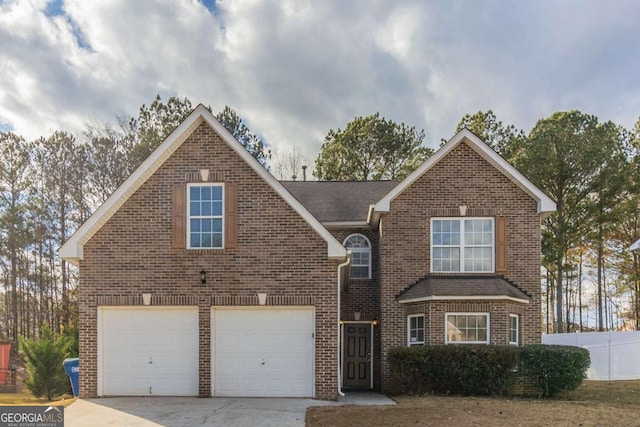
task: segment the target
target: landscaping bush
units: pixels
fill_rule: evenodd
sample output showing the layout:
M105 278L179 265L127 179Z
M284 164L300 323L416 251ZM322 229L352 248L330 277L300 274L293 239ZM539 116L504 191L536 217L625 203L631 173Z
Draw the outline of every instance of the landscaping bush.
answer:
M396 381L401 392L413 394L429 393L471 395L503 395L507 393L514 380L513 371L517 365L517 355L516 348L511 346L461 345L441 345L437 346L420 346L395 348L389 351L389 358L392 376Z
M40 332L40 338L34 339L26 339L20 336L19 343L20 351L24 357L28 376L25 380L25 384L35 397L45 396L49 401L62 394L70 392L70 383L62 365L65 358L68 357L71 340L68 336L61 335L56 338L50 328L45 325Z
M400 347L389 350L389 360L391 372L400 393L415 394L433 393L440 394L479 395L486 396L512 394L551 397L564 390L572 390L578 387L586 376L586 371L590 364L589 351L578 347L550 345L501 346L471 345L439 345L433 346ZM517 382L520 387L518 391L513 387Z
M543 397L555 397L559 391L576 389L587 376L587 370L590 365L590 356L588 350L580 347L560 345L547 345L538 344L534 345L526 345L518 348L519 375L524 378L532 378L539 388L539 394Z
M67 357L70 358L79 357L79 332L77 327L68 327L62 332L69 340L69 344L68 353Z

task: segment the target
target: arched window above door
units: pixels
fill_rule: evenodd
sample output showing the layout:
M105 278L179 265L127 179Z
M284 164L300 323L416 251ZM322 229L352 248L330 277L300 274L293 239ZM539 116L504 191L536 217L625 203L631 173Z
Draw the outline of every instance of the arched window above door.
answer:
M345 247L352 252L351 275L352 279L371 279L371 243L363 234L352 234L345 239L344 244Z

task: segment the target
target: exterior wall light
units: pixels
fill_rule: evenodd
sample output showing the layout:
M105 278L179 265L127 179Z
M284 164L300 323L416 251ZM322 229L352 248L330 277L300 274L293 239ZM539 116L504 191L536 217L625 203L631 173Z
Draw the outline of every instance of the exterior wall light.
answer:
M145 306L147 306L151 305L151 293L142 293L142 298L144 307Z
M203 268L200 272L200 283L202 284L206 284L206 272Z
M267 297L267 293L257 293L259 304L260 305L266 305Z

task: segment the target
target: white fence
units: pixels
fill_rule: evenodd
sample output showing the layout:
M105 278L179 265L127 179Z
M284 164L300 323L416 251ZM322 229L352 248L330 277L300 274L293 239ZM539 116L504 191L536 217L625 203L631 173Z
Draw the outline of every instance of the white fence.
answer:
M640 355L640 330L630 332L599 332L552 334L542 334L542 344L557 344L579 346L589 350L591 359L591 365L588 371L588 380L625 380L640 379L640 366L638 362Z

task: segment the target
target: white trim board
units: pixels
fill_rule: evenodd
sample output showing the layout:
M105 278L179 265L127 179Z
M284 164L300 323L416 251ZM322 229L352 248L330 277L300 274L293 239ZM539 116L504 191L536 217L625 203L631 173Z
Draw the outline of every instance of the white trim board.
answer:
M310 225L312 229L327 242L327 254L329 258L343 259L347 257L346 250L316 218L275 179L215 118L209 110L200 103L193 111L135 171L124 182L64 244L59 250L59 256L63 259L76 265L83 259L83 247L95 234L124 204L132 194L142 186L182 144L203 121L214 129L229 146L266 182Z
M464 142L471 148L517 185L524 191L537 201L538 211L539 214L548 214L556 210L556 204L529 180L485 143L477 136L467 129L463 129L454 136L443 146L439 149L419 167L406 178L398 185L373 206L373 210L378 213L384 213L389 212L391 200L393 200L456 147L460 144Z

